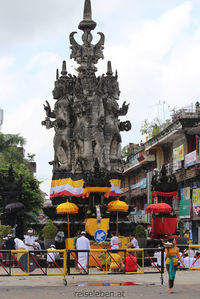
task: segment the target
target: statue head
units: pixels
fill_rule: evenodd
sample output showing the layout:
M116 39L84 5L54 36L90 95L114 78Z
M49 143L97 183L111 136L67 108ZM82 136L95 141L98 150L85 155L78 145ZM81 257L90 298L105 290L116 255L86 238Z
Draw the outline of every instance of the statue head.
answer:
M56 82L55 85L55 87L52 92L53 96L54 99L58 99L63 96L64 96L65 92L65 88L64 85L58 82Z

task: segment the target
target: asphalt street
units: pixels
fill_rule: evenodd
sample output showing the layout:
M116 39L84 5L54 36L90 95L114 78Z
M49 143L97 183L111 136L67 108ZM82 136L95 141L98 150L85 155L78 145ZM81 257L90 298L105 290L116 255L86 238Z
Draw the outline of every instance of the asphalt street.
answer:
M200 297L200 271L196 270L189 271L178 271L176 277L175 285L173 294L168 294L167 281L167 274L164 275L164 285L160 285L160 275L156 274L122 275L110 275L70 276L67 277L67 286L64 285L62 276L43 276L25 277L21 276L11 277L0 277L0 298L3 299L33 299L70 298L68 299L81 298L144 298L153 299L160 298L164 299L168 297L186 299L191 298L196 299Z

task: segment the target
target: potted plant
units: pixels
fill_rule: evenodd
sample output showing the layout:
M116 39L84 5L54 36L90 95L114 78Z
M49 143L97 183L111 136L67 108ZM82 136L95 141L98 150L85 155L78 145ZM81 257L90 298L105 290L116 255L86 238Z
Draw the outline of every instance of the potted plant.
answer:
M58 229L57 228L53 223L51 219L47 220L45 225L44 226L42 230L42 236L44 239L44 245L45 249L48 249L49 248L51 244L55 244L55 237L57 233Z
M138 242L140 248L146 248L147 246L147 241L146 232L144 226L140 224L139 223L136 227L135 236Z

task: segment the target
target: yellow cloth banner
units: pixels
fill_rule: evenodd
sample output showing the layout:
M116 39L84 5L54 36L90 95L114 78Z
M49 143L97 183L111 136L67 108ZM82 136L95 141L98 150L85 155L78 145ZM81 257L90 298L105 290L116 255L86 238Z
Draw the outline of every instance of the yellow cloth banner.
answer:
M96 230L101 229L105 231L106 233L106 235L108 230L109 224L109 218L104 218L100 220L100 223L98 223L96 218L86 218L85 221L85 231L92 236L94 236L94 232L95 234Z

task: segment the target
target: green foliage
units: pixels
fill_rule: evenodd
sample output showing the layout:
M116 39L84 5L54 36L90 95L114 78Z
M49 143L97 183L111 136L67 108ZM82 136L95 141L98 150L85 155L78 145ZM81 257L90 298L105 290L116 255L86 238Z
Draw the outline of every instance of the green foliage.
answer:
M129 143L129 144L123 147L121 152L122 154L122 158L126 158L133 154L139 150L141 148L139 144Z
M7 150L9 146L10 147L16 146L18 145L23 146L25 143L25 139L21 136L18 134L4 134L0 133L0 152L3 152Z
M150 122L149 120L145 119L142 122L140 131L142 135L147 135L151 138L155 136L161 131L171 124L172 122L172 121L168 119L163 124L162 121L157 117Z
M42 237L46 239L54 239L58 230L56 226L53 224L52 220L48 219L50 220L47 220L45 225L42 230Z
M146 233L145 229L143 225L137 225L136 228L135 237L138 238L138 237L142 238L146 238Z
M23 196L20 200L24 205L24 224L26 228L30 222L37 221L30 215L33 214L37 215L40 213L43 202L42 201L42 194L39 188L40 182L35 178L33 174L31 174L27 166L29 161L25 159L22 153L15 145L22 145L25 143L25 139L19 135L5 134L0 133L0 176L7 177L8 175L8 170L11 163L15 172L15 176L16 184L22 177L22 192ZM0 212L2 209L2 202L0 199ZM32 155L27 158L34 158L34 155Z
M0 238L4 238L5 237L10 233L11 233L11 226L7 225L0 225Z

